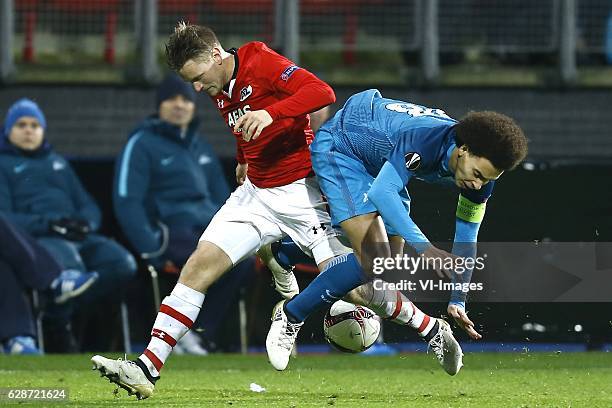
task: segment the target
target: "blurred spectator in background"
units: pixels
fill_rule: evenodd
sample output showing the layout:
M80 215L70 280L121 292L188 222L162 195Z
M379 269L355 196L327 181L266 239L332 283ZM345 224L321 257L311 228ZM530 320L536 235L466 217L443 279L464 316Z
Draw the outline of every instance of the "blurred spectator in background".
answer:
M48 303L45 308L55 325L68 324L72 311L70 300L84 293L93 285L98 277L97 272L87 273L62 269L46 250L24 231L4 217L0 215L0 290L0 315L3 319L0 329L0 342L7 354L40 354L39 347L35 341L36 331L33 313L25 291L34 289L40 292ZM73 337L69 336L63 340L67 342L73 341Z
M46 248L63 269L73 269L81 272L96 271L99 275L98 282L79 299L88 303L98 300L109 301L121 293L120 288L136 274L136 264L132 255L115 241L97 234L102 219L99 208L84 188L69 164L63 157L54 152L50 144L45 138L47 123L43 113L36 103L27 99L21 99L12 105L6 115L0 147L0 213L24 229ZM58 334L58 341L63 336ZM60 341L58 347L63 347Z
M116 164L113 200L115 213L124 234L143 260L161 272L172 273L178 278L178 273L196 247L202 233L214 215L230 195L229 186L219 161L212 148L198 133L199 121L194 115L196 95L192 87L175 74L169 74L157 88L156 106L157 112L140 123L130 136ZM205 313L201 314L195 326L204 328L203 336L210 347L228 309L248 274L254 270L253 261L241 263L210 289L206 299L208 306ZM179 351L197 354L205 354L198 336L192 331L178 342Z

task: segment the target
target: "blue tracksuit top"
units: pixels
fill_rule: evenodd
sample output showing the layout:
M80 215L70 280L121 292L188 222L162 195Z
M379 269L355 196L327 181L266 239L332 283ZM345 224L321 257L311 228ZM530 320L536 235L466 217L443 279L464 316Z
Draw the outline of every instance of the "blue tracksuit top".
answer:
M113 197L115 213L124 233L134 248L142 254L157 251L162 243L158 221L168 225L179 225L205 228L231 192L219 161L211 146L197 134L198 121L194 120L183 134L180 128L160 120L157 116L151 116L140 123L131 134L116 163Z
M0 145L0 212L34 236L42 236L47 234L49 221L63 217L79 218L89 222L90 228L94 231L99 228L101 220L101 213L96 203L87 192L66 159L53 151L49 143L45 141L41 147L33 152L25 152L10 144L5 136Z

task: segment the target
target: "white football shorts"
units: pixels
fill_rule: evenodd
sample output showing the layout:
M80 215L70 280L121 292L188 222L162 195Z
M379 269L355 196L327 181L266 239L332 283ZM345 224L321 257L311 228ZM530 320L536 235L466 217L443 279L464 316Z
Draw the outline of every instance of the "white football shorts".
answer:
M202 235L199 241L209 241L223 250L235 265L245 258L252 255L262 246L280 240L287 235L308 255L318 264L325 260L353 251L338 241L338 232L332 228L330 218L326 208L327 204L321 194L316 177L308 177L284 186L269 188L257 188L248 179L232 193L226 202L216 214Z

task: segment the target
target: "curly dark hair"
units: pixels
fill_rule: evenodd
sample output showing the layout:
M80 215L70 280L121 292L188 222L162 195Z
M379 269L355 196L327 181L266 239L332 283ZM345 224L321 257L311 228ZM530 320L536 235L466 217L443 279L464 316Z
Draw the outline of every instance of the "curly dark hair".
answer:
M215 33L211 28L204 26L189 24L183 22L179 22L165 45L165 51L168 65L173 71L178 72L188 60L200 58L206 60L210 58L210 54L213 48L220 45Z
M528 141L518 124L511 118L503 114L491 111L480 111L476 112L470 112L455 125L456 141L459 146L465 145L471 154L488 159L498 170L510 170L514 168L526 157L528 149Z

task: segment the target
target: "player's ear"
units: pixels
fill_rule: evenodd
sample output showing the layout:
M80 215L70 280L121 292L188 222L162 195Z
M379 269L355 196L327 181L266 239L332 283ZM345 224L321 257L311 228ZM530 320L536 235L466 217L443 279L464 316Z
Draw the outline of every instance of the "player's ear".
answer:
M220 49L217 47L213 47L212 51L211 49L212 58L215 64L220 65L222 64L222 57Z
M461 145L463 146L458 147L458 156L460 157L464 155L469 153L469 150L467 146L465 145Z

